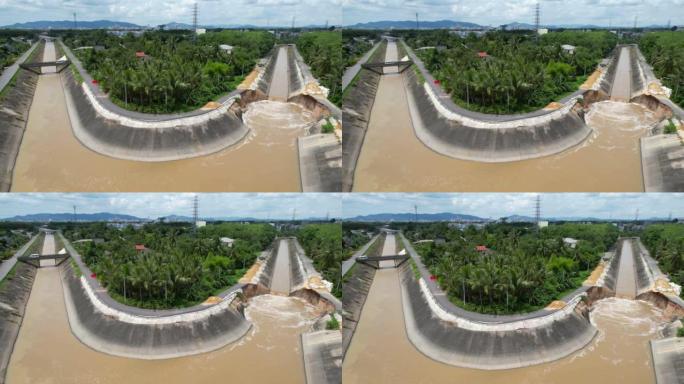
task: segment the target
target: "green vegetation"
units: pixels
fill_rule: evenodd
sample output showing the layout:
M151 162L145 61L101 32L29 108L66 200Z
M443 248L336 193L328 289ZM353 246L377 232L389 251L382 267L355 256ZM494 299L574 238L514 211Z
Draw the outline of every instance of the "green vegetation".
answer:
M609 32L585 32L573 31L553 32L542 36L537 43L533 37L517 32L491 32L479 37L471 34L463 38L444 30L399 32L425 64L427 68L456 103L466 108L487 113L519 113L538 109L576 90L602 59L608 55L617 42L617 37ZM566 52L560 47L565 44L576 46L573 52Z
M342 242L342 232L341 225L336 223L326 223L324 224L308 224L303 226L296 231L296 236L308 257L313 260L315 269L321 273L324 279L333 283L333 288L332 292L336 297L340 298L342 294L341 273L341 264L343 259Z
M340 328L340 324L336 317L335 317L334 314L330 315L330 321L329 319L326 323L326 330L337 330Z
M31 47L32 40L35 40L35 33L27 31L3 30L0 33L0 74L4 68L11 65L27 50Z
M342 51L344 59L344 67L347 68L352 66L358 62L381 38L381 32L377 31L354 30L346 29L342 33Z
M195 42L189 33L178 31L149 31L138 37L131 34L119 37L102 30L92 31L68 31L63 36L63 40L74 52L82 62L85 68L108 94L112 101L127 109L153 113L166 113L193 110L235 89L261 57L265 56L275 43L275 36L265 31L246 32L234 31L212 32L199 36ZM221 44L233 45L233 51L229 53L219 48Z
M0 262L12 257L17 250L30 240L31 232L36 230L31 226L22 225L18 226L12 223L0 223Z
M69 258L70 262L74 276L80 278L83 274L80 268L73 258Z
M327 123L323 124L322 129L321 128L322 133L333 133L334 131L334 127L333 125L328 118L326 118L326 122Z
M537 232L530 224L490 224L481 229L470 226L463 230L449 227L447 223L430 223L426 224L408 224L403 226L405 235L412 241L427 239L444 239L437 242L418 243L415 247L425 265L454 303L466 309L482 313L503 314L526 312L541 308L579 287L600 260L601 254L614 244L618 236L618 229L610 224L577 224L571 223L552 225ZM579 240L575 248L562 241L566 236ZM486 246L485 250L477 250L476 246Z
M667 124L664 129L664 133L667 134L673 134L677 133L677 128L673 122L672 119L669 119Z
M342 38L341 33L332 31L324 31L322 32L312 32L302 33L296 40L297 48L305 61L310 67L313 75L321 82L321 84L330 90L328 99L336 105L340 105L342 97L341 83L343 68L342 61Z
M645 58L653 68L656 76L662 81L664 85L672 89L671 100L684 108L684 33L680 31L669 31L667 32L651 32L646 34L638 41L639 47Z
M646 228L641 235L642 241L649 251L652 257L657 260L662 271L668 274L672 282L680 285L684 285L684 224L663 224L651 225Z
M145 308L172 308L193 305L235 284L256 259L259 253L269 245L276 236L276 230L268 224L249 224L227 223L209 225L198 230L196 235L189 224L147 224L138 229L129 226L120 230L109 226L105 223L65 224L63 232L82 256L84 261L108 290L111 296L124 303ZM235 240L231 247L220 243L219 237L228 237ZM145 250L136 250L136 244L144 245ZM73 242L80 239L90 239L95 241Z
M677 331L677 337L684 337L684 327L680 328L678 328Z

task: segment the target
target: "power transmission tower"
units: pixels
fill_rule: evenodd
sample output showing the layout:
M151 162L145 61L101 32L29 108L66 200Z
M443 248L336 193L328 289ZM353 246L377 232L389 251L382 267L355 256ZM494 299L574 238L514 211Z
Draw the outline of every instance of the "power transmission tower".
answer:
M325 25L325 29L328 30L329 26L329 22L330 21L326 20Z
M73 15L74 21L74 28L75 30L78 29L77 26L77 15L74 11Z
M540 228L541 214L541 197L539 194L536 196L535 209L535 218L538 230Z
M292 32L294 32L295 26L296 17L293 14L292 21L292 27L291 25Z
M194 229L196 232L199 219L198 214L198 195L195 195L193 201L193 215Z
M535 9L535 38L538 42L539 35L540 21L540 5L539 1L537 1Z
M418 214L417 205L414 205L414 217L416 224L418 221Z
M196 41L198 25L198 4L196 1L193 6L193 13L192 11L193 19L193 40L195 40Z
M639 220L639 208L637 208L635 212L635 222L638 222Z
M76 211L76 205L73 205L73 218L74 224L77 220Z
M327 211L326 216L326 222L330 221L330 215L329 211Z
M296 217L296 208L293 208L292 219L293 223L295 221Z
M634 24L633 28L635 32L637 28L638 16L638 15L635 15L634 20Z
M420 29L419 22L419 15L416 11L416 29L418 30Z

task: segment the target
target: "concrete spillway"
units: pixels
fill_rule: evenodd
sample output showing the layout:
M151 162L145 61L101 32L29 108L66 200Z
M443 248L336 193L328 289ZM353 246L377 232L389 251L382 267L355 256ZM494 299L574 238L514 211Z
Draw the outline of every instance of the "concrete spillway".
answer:
M381 256L392 256L397 254L396 245L395 234L387 233L384 240L382 252ZM394 267L395 263L394 261L379 261L379 268L390 268Z
M52 255L56 254L56 248L54 233L48 231L45 235L42 248L41 255ZM40 260L40 267L49 266L55 266L57 262L53 259L49 260Z
M278 49L277 59L275 64L273 78L272 78L269 90L269 100L285 102L289 99L289 86L288 53L288 46L283 46Z
M290 258L289 245L287 241L280 241L278 248L277 254L275 255L276 259L273 274L273 278L271 282L271 291L274 292L288 295L291 290L290 267Z
M635 259L631 241L626 241L621 250L616 286L616 296L628 299L635 299L637 291L635 272Z
M631 86L631 47L622 47L620 50L619 58L613 83L610 96L611 100L616 101L629 102L631 98L632 87Z

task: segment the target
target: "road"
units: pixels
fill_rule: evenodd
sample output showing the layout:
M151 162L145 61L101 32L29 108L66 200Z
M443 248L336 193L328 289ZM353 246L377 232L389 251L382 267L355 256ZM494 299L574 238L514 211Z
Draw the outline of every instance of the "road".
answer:
M348 85L349 86L361 69L361 66L367 62L378 47L382 42L378 42L367 52L361 57L361 59L352 66L347 68L343 74L342 83L342 90L346 89Z
M19 69L19 64L20 64L27 60L30 55L39 43L35 43L15 61L15 63L5 69L0 76L0 90L1 92L4 88L11 80Z
M279 48L273 76L269 90L269 100L287 102L289 94L288 63L288 46L284 46Z
M10 258L1 263L0 264L0 281L2 281L15 265L19 256L23 255L33 242L37 236L36 235L24 245Z
M375 242L379 235L376 235L368 242L358 251L352 255L349 259L343 261L342 266L342 276L346 275L346 274L353 266L356 261L357 257L364 255L370 246Z
M624 46L621 50L617 67L615 77L611 91L611 100L616 101L629 102L631 95L631 84L630 49Z
M277 259L274 267L273 276L271 283L271 291L275 293L290 294L290 259L289 240L281 240L279 243L278 251L276 255Z

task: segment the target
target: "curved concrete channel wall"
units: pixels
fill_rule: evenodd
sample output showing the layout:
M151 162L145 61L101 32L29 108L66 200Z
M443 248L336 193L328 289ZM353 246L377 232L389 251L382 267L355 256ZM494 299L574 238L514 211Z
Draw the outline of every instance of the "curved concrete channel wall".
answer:
M582 107L577 102L583 95L585 91L578 91L560 101L564 105L556 110L541 110L521 115L491 115L469 111L454 104L438 85L434 85L434 79L428 72L421 61L411 50L406 50L425 80L419 79L415 71L408 70L404 72L408 100L416 136L424 145L441 154L459 159L483 162L510 162L552 155L564 151L581 143L591 134L592 129L584 123ZM406 48L405 42L399 42Z
M69 114L74 134L83 145L98 153L116 158L138 161L168 161L208 155L228 148L242 141L249 134L249 129L243 122L241 118L243 103L240 97L246 92L256 92L256 95L249 94L247 102L265 98L269 91L270 85L273 79L279 46L274 47L267 59L267 63L249 90L236 90L220 98L218 108L209 110L197 110L185 113L154 115L126 110L113 103L101 89L92 83L92 78L72 52L60 40L59 44L85 81L79 85L70 71L64 71L62 76ZM302 78L301 72L310 73L301 69L302 63L297 59L298 55L294 46L288 46L291 68L287 71ZM296 91L301 91L302 85L299 81L299 87Z
M404 264L400 270L401 291L407 335L412 344L422 353L433 359L450 365L487 370L511 369L553 361L564 357L583 348L592 341L598 330L589 321L589 308L584 302L586 287L581 288L563 299L567 304L559 310L542 310L526 314L501 316L485 315L466 311L451 304L438 286L429 279L429 273L408 241L401 235L403 243L420 272L420 279L416 279L409 263Z
M241 300L242 284L238 284L228 289L219 295L222 299L221 303L209 305L198 305L188 308L168 310L150 310L131 307L114 301L99 284L74 248L60 233L61 238L74 263L78 266L83 275L78 277L70 262L63 263L60 269L67 312L72 333L84 344L100 352L129 358L148 359L164 359L192 355L216 350L242 338L252 326L245 318Z

